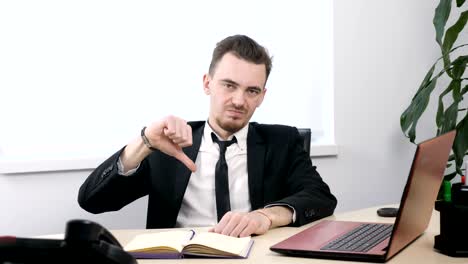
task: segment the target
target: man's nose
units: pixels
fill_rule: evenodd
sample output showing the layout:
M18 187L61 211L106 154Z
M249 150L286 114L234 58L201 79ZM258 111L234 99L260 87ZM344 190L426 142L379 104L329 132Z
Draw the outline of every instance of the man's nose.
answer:
M241 107L243 106L245 102L244 93L239 88L238 91L235 92L232 97L232 103L237 107Z

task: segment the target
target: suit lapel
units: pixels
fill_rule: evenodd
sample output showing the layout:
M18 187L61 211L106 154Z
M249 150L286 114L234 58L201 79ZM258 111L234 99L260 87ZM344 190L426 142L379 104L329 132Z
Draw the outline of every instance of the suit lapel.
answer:
M191 173L191 172L182 162L178 161L176 162L175 177L176 177L175 192L176 201L180 204L183 198ZM193 142L192 146L187 147L183 149L186 155L194 162L195 162L198 154L204 129L205 122L197 122L192 125L192 132Z
M264 160L265 158L265 146L263 140L257 132L255 124L249 124L249 129L247 139L247 163L248 173L249 193L252 207L252 211L264 206L263 197Z

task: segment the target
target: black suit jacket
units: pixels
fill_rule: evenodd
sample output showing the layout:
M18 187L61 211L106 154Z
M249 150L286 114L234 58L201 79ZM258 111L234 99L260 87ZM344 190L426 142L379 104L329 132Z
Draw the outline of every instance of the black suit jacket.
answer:
M337 201L312 164L310 158L303 149L302 140L296 128L278 125L264 125L250 122L247 139L247 159L249 192L251 204L253 210L275 203L283 203L292 206L296 211L296 221L292 225L299 226L332 214L336 206ZM79 193L78 200L81 207L90 212L95 213L118 210L138 198L149 195L148 203L147 228L165 228L174 227L182 201L191 173L181 162L170 156L158 151L151 153L140 165L133 176L123 176L118 174L117 161L123 149L113 155L92 172L81 187ZM189 122L193 132L193 145L182 150L195 162L201 142L205 121L201 122Z

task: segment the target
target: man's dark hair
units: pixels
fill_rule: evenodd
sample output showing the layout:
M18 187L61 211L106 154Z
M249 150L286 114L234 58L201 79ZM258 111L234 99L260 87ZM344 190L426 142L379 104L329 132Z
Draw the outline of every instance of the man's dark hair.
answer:
M268 79L272 66L272 60L265 48L249 37L244 35L233 35L235 36L230 36L217 43L216 47L213 52L211 61L209 69L209 73L212 77L213 75L218 63L221 59L226 53L231 53L239 58L255 64L264 64L266 69L266 79Z

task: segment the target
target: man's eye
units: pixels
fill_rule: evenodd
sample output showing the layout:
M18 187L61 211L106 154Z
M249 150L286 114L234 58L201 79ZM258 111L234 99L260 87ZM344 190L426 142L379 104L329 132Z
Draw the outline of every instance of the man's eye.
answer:
M254 89L250 89L249 91L248 89L249 94L254 95L258 95L260 92L258 90Z
M234 88L234 85L227 83L224 84L225 87L230 89Z

